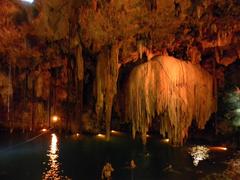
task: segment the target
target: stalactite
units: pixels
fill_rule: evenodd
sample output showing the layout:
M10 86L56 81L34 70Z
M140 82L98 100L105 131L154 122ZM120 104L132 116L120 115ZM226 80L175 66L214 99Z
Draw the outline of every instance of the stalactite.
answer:
M110 130L111 118L113 99L117 91L117 82L119 66L118 65L118 57L119 49L120 45L118 43L111 46L111 49L106 48L98 57L97 67L96 74L96 81L97 95L96 110L98 122L98 125L102 119L105 118L106 132L106 137L108 141L110 137Z
M139 58L142 59L144 47L143 46L143 41L141 40L137 42L138 51L139 53Z
M10 113L11 113L10 110L11 112L10 106L11 108L11 99L12 99L8 93L7 100L7 120L9 124L9 128L12 129L12 125ZM11 63L9 63L8 78L8 80L11 84L12 86L12 77L11 79L12 75L11 77L12 70ZM10 132L12 132L11 129Z
M68 77L67 86L67 95L68 93L67 100L68 104L67 109L66 126L66 129L68 132L69 128L70 126L71 128L71 124L70 111L70 107L69 109L70 104L69 101L70 103L71 88L71 64L69 58L67 61L67 79Z
M217 91L218 93L217 86L217 81L216 76L217 78L216 71L216 61L214 60L212 61L213 65L212 64L213 70L212 69L213 74L213 96L216 101L216 105L217 103L217 98L218 100L217 95ZM214 116L214 120L215 132L217 135L217 130L216 132L217 126L217 117L215 112ZM217 52L216 48L217 49L216 47L215 52Z
M77 76L79 81L82 81L84 78L84 60L82 54L82 47L80 44L77 48L76 58L77 64Z
M10 110L11 102L13 94L13 89L11 77L9 72L8 75L6 75L0 72L0 95L3 101L3 105L7 108L7 115L6 113L7 122L10 128L11 124L11 122L10 118L11 114Z
M52 86L50 82L49 89L49 94L47 102L47 106L48 118L48 128L50 128L51 124L51 86Z
M34 130L35 120L35 97L34 99L35 95L35 92L34 94L35 88L34 89L35 85L35 80L32 80L32 85L34 86L32 86L31 101L31 124L30 131Z
M190 46L188 49L188 55L190 58L192 64L199 64L201 60L201 54L197 47L193 46Z
M77 100L76 111L76 117L77 121L80 121L82 113L83 105L83 90L84 72L84 60L82 54L82 46L79 44L76 48L76 73L76 80L75 78L76 84L77 93L76 96Z
M12 71L11 79L12 83L13 93L16 88L16 82L17 84L16 79L16 60L17 59L13 58ZM15 112L16 106L15 99L12 98L11 105L12 103L11 113L11 117L12 115L11 120L11 132L13 132L13 130L15 127Z
M142 135L143 142L146 142L146 136L148 129L151 125L152 119L157 115L161 115L160 133L164 135L168 134L168 137L173 144L179 145L183 144L184 140L188 136L188 131L193 119L195 119L199 128L203 128L211 113L215 111L215 100L213 96L213 79L209 74L198 66L193 64L178 60L172 57L164 56L158 56L151 60L134 68L130 75L127 91L126 102L126 118L132 121L132 128L133 138L138 130Z
M12 96L12 85L8 78L8 76L7 78L4 74L0 73L0 85L1 89L0 94L1 95L3 100L3 104L6 105L8 104L8 97Z
M26 113L27 107L28 98L27 100L28 91L28 87L27 85L28 79L28 74L29 73L25 72L25 77L22 83L23 83L23 108L22 115L23 113L22 117L27 116L27 111ZM25 124L25 120L23 117L21 120L21 126L23 134L25 131L25 127L26 129Z
M219 50L216 46L214 53L215 51L215 58L217 63L220 63L220 57L221 59L220 55Z
M98 10L97 9L97 0L92 0L92 6L94 11Z

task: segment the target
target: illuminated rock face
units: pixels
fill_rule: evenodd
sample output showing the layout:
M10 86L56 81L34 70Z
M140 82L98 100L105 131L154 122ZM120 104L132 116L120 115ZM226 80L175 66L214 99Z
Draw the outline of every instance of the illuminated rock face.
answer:
M24 127L33 126L44 126L48 125L50 115L57 113L61 114L64 127L68 129L80 125L82 112L91 109L91 121L87 124L102 124L106 131L107 137L109 139L112 114L119 108L118 117L123 117L120 111L125 112L127 106L121 106L120 98L124 100L125 80L119 83L118 78L122 75L119 69L130 73L131 67L144 62L144 46L153 53L151 54L167 55L197 64L205 68L215 77L219 87L224 85L224 68L240 57L240 20L239 1L209 0L195 1L183 0L179 1L167 0L52 0L38 0L31 3L21 2L24 0L0 0L0 73L9 76L9 66L11 66L12 91L7 93L1 88L1 105L4 110L0 111L0 116L6 117L6 103L10 93L14 95L7 111L14 111L11 118L14 126ZM188 112L189 98L193 96L188 94L183 85L177 82L176 87L168 85L174 104L162 106L163 110L156 109L160 115L167 116L169 120L160 122L170 122L161 126L171 130L172 137L186 137L190 119L199 117L194 111ZM150 107L146 107L149 116L144 115L152 120L150 115L155 115ZM201 113L204 118L199 118L198 122L202 123L204 119L208 119L208 114ZM154 91L155 96L145 94L147 101L159 94ZM176 111L181 113L168 112L164 110L179 107ZM187 68L182 74L193 74L191 68ZM146 82L152 86L160 86L160 82L156 85ZM176 100L179 95L183 100ZM195 107L201 112L202 107ZM175 89L179 90L180 95L177 94ZM136 122L136 130L140 127ZM133 73L138 78L135 69ZM137 68L144 68L145 64ZM7 121L1 117L0 121ZM133 77L132 84L136 83ZM152 121L148 120L146 126ZM166 132L163 128L160 132ZM131 65L130 69L125 67Z
M213 94L213 80L212 76L198 66L178 60L172 57L166 56L157 56L150 61L134 68L130 75L126 100L127 116L132 122L132 128L133 136L135 136L136 131L141 132L144 143L146 140L146 135L148 130L151 125L152 121L157 115L160 116L160 133L168 137L173 144L179 145L183 144L184 140L188 136L188 131L193 119L195 119L199 128L204 128L205 124L215 110L215 100Z

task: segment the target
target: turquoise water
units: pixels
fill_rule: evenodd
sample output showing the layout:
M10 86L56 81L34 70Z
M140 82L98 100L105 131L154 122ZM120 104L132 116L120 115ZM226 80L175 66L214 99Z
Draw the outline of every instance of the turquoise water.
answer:
M209 158L199 162L198 166L193 166L193 159L189 153L189 147L185 146L180 148L172 147L166 143L160 142L159 138L155 137L148 138L148 143L144 146L139 139L133 140L127 135L122 134L114 135L108 143L102 137L72 136L63 136L49 132L35 139L25 142L31 137L21 135L3 136L0 137L0 180L14 180L23 179L23 180L54 179L93 180L99 180L101 177L101 172L103 167L106 162L110 162L114 169L112 176L112 180L147 180L170 179L184 180L191 179L198 179L208 174L216 172L222 172L226 167L224 161L231 155L230 151L209 152ZM137 166L135 169L129 169L129 162L133 159Z

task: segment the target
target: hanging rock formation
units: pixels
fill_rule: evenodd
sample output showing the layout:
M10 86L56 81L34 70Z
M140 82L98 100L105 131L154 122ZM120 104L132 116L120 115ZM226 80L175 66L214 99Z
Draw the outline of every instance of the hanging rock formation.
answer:
M104 52L104 54L100 54L98 59L97 70L96 77L97 75L96 83L97 95L96 110L97 114L97 118L98 124L100 120L105 119L106 131L106 137L109 141L110 135L110 131L111 117L112 111L113 99L117 92L117 85L118 73L119 67L118 62L119 44L115 44L109 49L107 48Z
M148 130L151 125L152 121L156 116L160 116L160 132L163 136L168 137L173 144L181 145L188 134L188 129L194 119L195 119L199 128L203 128L212 113L215 112L215 100L213 94L213 80L212 76L198 66L190 63L184 62L168 56L157 56L150 61L134 68L130 75L128 84L126 100L127 118L132 121L132 132L134 138L137 131L141 133L142 135L143 142L146 142L146 135Z

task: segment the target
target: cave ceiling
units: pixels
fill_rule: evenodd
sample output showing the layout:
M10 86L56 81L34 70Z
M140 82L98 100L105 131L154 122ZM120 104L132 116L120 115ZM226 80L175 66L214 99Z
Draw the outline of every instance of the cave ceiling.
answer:
M89 1L59 0L36 0L32 4L16 0L2 0L1 2L0 50L1 56L7 57L13 61L21 67L26 65L33 64L30 59L40 62L44 52L49 56L67 54L70 49L79 44L80 44L90 52L94 54L99 53L104 46L108 46L116 42L122 43L122 47L120 62L125 63L136 59L135 53L139 42L150 48L156 53L164 53L167 49L167 53L180 59L189 60L198 63L206 56L210 53L217 63L226 66L232 63L239 57L240 53L239 41L240 37L240 2L237 0L224 1L220 0L208 1L210 0L180 0L176 1L168 0L96 0Z

